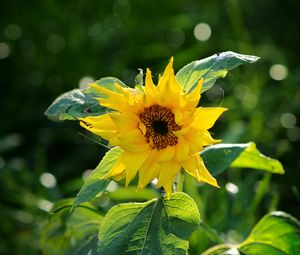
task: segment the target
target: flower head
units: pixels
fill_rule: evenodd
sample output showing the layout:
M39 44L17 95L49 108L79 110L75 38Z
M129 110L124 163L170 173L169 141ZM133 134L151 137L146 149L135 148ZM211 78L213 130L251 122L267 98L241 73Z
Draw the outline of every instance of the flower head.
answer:
M198 180L208 183L214 186L218 186L216 181L207 170L199 153L206 146L219 142L221 140L214 140L208 131L226 108L216 107L209 108L197 107L200 97L203 79L199 80L197 86L189 93L184 91L182 87L177 81L174 74L172 57L163 74L159 79L156 87L153 82L150 70L147 68L145 86L138 89L126 88L114 83L115 90L109 90L96 84L90 85L107 97L98 99L100 104L115 111L99 116L81 118L81 125L85 128L109 141L111 146L119 146L122 150L122 154L113 167L103 178L126 179L127 186L138 172L139 177L138 188L143 188L154 179L158 179L157 186L165 189L168 197L172 192L172 184L179 171L183 169Z

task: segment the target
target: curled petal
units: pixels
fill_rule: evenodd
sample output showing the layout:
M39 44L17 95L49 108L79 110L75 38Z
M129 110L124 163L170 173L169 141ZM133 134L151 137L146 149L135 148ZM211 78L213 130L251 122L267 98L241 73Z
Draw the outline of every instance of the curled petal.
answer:
M211 128L223 112L227 110L227 108L217 107L212 107L204 108L201 107L197 108L194 114L194 119L191 125L202 130L206 130Z

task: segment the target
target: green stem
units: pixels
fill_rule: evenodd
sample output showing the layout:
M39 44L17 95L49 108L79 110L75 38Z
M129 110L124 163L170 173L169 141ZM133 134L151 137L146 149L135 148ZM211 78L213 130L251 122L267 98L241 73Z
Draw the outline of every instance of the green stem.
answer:
M181 170L178 175L177 190L177 192L182 192L183 190L184 174L185 173Z
M216 231L217 230L215 230L208 225L202 222L199 224L200 228L202 228L211 240L218 244L223 244L224 242L219 236Z
M264 196L267 191L271 178L272 174L270 173L266 173L263 178L263 179L259 185L257 192L254 198L252 203L251 212L254 213L256 212L257 208Z
M228 251L229 250L237 247L237 245L227 244L219 244L221 245L217 245L210 248L202 253L202 255L220 254L234 254L232 253L227 253ZM233 253L236 254L238 253Z

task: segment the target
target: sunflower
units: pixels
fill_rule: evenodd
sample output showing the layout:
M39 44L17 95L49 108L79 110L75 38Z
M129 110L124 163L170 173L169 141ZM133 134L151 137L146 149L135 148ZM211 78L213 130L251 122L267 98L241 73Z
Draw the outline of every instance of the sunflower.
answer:
M220 140L213 139L208 131L223 112L228 109L219 107L211 107L207 108L197 107L200 97L203 79L199 80L194 90L189 93L183 89L176 79L173 68L173 59L172 57L163 74L160 78L156 87L153 82L151 72L147 68L145 82L145 86L140 86L134 89L130 88L124 88L115 82L113 91L95 84L90 85L106 97L98 99L100 105L114 110L109 113L97 116L82 118L80 123L82 127L107 140L111 146L118 146L122 149L122 153L112 168L103 178L113 178L117 180L126 179L126 187L138 172L139 177L138 188L143 188L157 177L157 187L163 187L168 198L172 192L172 184L178 173L183 169L198 180L218 187L217 181L207 170L199 153L206 146L220 142Z

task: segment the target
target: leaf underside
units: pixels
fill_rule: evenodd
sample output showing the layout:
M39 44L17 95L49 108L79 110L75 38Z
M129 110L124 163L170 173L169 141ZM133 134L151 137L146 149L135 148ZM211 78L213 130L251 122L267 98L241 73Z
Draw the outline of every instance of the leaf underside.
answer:
M106 113L110 111L109 109L100 105L97 99L104 96L99 91L89 85L86 89L75 89L65 93L56 98L52 104L48 108L45 112L45 115L49 118L56 121L71 120L78 120L78 119L90 116L98 116ZM123 87L127 87L124 83L118 79L113 77L106 77L99 80L95 81L95 84L108 89L118 92L114 86L115 82Z
M223 78L226 76L227 72L239 66L239 65L256 62L259 58L259 57L248 55L239 54L231 51L220 53L200 60L194 61L188 64L182 68L177 72L176 77L178 81L183 87L184 91L192 91L196 87L199 80L203 77L204 81L201 93L205 92L207 90L213 86L215 82L218 78Z

